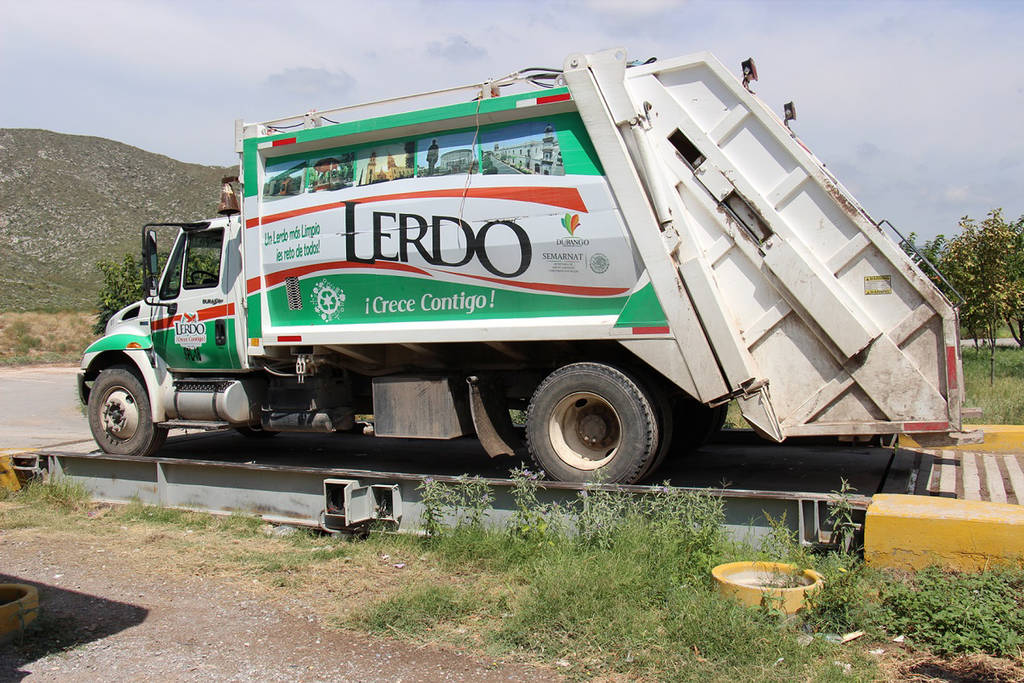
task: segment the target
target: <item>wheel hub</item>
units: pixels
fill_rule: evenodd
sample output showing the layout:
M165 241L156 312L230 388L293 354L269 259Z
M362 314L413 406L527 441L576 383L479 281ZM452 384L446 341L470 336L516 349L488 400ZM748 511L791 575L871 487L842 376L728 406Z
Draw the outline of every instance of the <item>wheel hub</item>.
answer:
M134 399L131 394L122 388L113 388L104 401L101 414L104 430L110 435L118 439L125 440L129 439L135 434L139 424L139 411Z
M591 446L595 446L604 441L609 433L609 426L603 417L595 413L591 413L582 417L579 422L577 432L582 441Z
M605 398L590 392L575 392L561 399L552 412L548 426L551 442L558 457L573 468L584 470L596 470L609 462L614 456L621 440L621 423L615 410Z

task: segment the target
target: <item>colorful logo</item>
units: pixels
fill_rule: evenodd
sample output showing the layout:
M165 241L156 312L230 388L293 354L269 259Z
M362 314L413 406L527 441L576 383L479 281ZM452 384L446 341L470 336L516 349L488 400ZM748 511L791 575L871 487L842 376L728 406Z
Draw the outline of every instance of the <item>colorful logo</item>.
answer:
M579 214L570 214L566 213L561 220L563 226L572 237L580 224Z

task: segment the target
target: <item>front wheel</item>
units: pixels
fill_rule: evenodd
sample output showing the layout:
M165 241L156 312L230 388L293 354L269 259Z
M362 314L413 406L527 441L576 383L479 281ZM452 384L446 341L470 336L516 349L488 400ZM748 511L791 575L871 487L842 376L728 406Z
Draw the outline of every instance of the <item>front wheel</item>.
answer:
M95 440L104 452L118 455L151 456L161 447L167 437L167 430L154 424L148 395L142 382L128 368L114 367L101 372L94 383L89 396L88 409L89 425Z
M634 483L642 477L657 454L659 439L658 422L652 402L642 384L618 368L598 363L575 363L561 368L550 374L534 392L527 414L527 441L533 461L553 479L564 481L600 481L610 483Z

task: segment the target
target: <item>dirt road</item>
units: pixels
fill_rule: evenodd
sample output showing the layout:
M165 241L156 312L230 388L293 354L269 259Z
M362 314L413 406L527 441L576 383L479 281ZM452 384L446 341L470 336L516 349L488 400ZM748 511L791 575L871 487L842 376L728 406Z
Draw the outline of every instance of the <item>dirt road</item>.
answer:
M124 681L149 680L176 681L532 681L553 679L552 672L520 664L486 660L432 646L423 647L321 627L315 605L270 601L263 594L240 585L198 576L165 575L159 566L147 568L143 558L128 558L115 540L85 539L70 545L65 538L26 529L0 531L0 582L32 583L40 589L42 607L39 628L22 642L0 646L0 681Z

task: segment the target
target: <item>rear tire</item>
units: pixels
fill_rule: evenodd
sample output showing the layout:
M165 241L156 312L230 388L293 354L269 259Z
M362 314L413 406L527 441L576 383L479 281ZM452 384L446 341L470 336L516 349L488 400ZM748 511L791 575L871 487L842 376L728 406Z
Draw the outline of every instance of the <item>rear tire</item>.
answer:
M682 396L677 401L673 410L675 430L672 450L680 454L687 454L700 448L719 432L724 425L728 410L728 403L711 408L688 396Z
M577 363L562 367L549 375L535 390L528 409L526 430L529 449L534 462L553 479L572 482L597 481L611 483L634 483L644 475L657 454L659 439L659 427L654 405L643 385L630 375L615 367L597 363Z
M674 406L673 397L669 396L656 381L652 381L647 384L650 389L649 396L653 406L658 425L658 442L654 457L650 461L639 479L646 480L655 478L656 474L669 455L674 446L675 422L673 410Z
M103 451L111 454L147 457L158 451L166 439L167 429L153 424L152 412L146 388L136 375L125 367L113 367L101 371L90 392L88 406L89 425L95 440Z

